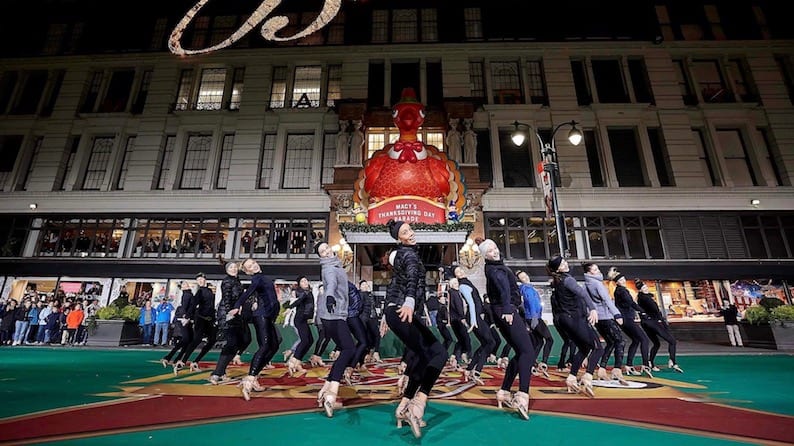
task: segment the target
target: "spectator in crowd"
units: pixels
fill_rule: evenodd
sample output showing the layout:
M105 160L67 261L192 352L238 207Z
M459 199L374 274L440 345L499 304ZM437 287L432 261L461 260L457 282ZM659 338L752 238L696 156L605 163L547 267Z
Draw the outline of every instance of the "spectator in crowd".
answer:
M728 332L731 345L735 347L743 347L743 342L740 331L738 321L739 315L736 305L726 300L723 303L723 308L719 311L719 315L723 317L726 328Z
M164 346L168 344L169 336L169 328L174 308L167 296L166 295L156 308L155 330L153 344L156 345Z
M151 300L146 300L143 306L140 310L139 319L139 326L142 327L142 345L151 345L153 341L154 328L157 316L156 310L152 306Z

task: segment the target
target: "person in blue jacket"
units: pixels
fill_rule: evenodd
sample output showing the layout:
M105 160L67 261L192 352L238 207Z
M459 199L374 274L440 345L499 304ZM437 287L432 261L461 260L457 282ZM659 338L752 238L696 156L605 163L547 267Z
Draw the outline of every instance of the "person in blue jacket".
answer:
M542 347L542 353L541 360L535 364L535 368L536 374L542 374L544 377L549 378L548 369L548 361L554 341L550 331L542 316L543 309L540 297L537 291L530 283L530 278L526 272L522 271L517 271L517 277L520 282L519 289L521 293L523 301L525 313L525 319L529 327L532 340L535 347L536 354L539 354Z
M157 315L155 308L152 307L150 300L146 300L143 307L140 309L139 318L139 326L143 329L142 338L142 345L151 345L153 342L154 327Z

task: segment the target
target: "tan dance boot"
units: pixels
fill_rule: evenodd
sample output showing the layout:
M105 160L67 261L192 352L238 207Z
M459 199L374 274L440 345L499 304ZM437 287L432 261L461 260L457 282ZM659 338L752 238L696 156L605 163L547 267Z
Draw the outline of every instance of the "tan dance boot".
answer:
M256 379L256 377L250 375L246 375L248 376L243 377L238 387L240 387L242 395L245 401L250 401L250 394L253 389L253 383Z
M496 393L497 407L501 409L505 405L508 409L512 409L513 397L510 391L508 390L499 389Z
M568 394L569 393L579 393L580 389L578 381L576 375L570 374L569 374L566 379L566 385Z
M337 396L340 383L335 381L331 381L329 385L323 396L322 405L328 418L333 418L334 410L342 407L341 403L337 403Z
M512 402L512 406L523 419L529 420L528 408L529 402L529 397L528 393L522 392L517 392L514 396Z
M310 358L310 363L312 367L325 367L325 363L323 362L321 357L317 355L312 355Z
M419 391L409 403L405 411L406 420L410 426L413 434L417 438L421 438L423 423L422 419L425 411L427 396L420 392Z
M626 386L630 385L629 384L624 377L620 368L616 367L614 368L613 368L611 372L611 376L612 380L614 380L618 381L621 385Z
M582 393L590 398L594 398L595 396L592 383L593 378L592 374L588 373L584 373L580 381L580 392Z

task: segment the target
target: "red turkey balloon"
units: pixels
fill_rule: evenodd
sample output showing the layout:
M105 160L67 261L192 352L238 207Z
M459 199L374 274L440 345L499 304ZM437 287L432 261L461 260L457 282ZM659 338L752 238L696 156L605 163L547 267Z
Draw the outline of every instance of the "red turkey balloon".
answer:
M364 167L355 186L355 200L363 207L368 208L368 222L372 224L384 222L391 218L412 222L438 223L446 221L448 203L453 202L460 211L464 195L463 184L456 163L435 147L418 140L417 131L423 124L425 116L424 106L418 101L413 88L405 88L402 93L402 98L393 108L392 115L394 124L399 130L399 139L393 144L388 144L373 154Z

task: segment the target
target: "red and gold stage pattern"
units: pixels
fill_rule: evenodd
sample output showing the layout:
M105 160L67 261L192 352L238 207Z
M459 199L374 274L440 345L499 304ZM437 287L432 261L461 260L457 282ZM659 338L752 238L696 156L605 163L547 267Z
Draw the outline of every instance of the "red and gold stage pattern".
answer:
M424 122L425 115L424 106L418 102L413 89L406 87L403 91L401 101L393 107L393 122L400 132L398 140L374 153L361 170L354 186L354 200L357 206L367 210L368 224L383 224L390 219L426 223L445 223L447 218L447 211L453 209L460 213L465 203L465 187L456 162L448 159L446 154L431 145L425 144L417 139L417 131Z

